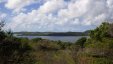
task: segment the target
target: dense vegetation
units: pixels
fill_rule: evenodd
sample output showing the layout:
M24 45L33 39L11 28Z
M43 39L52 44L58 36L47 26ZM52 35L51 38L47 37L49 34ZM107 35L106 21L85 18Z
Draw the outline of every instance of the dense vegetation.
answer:
M88 39L87 40L84 45L85 45L85 46L84 50L80 53L81 56L82 54L81 59L84 59L85 64L113 64L113 24L104 22L104 24L103 22L100 26L93 30L92 29L89 35L91 37Z
M108 23L104 23L95 29L90 31L89 36L91 37L87 38L84 37L80 39L75 43L64 42L58 41L52 41L39 38L32 39L30 40L27 38L18 38L14 37L11 31L5 31L3 30L4 22L1 22L0 25L0 64L113 64L113 24Z

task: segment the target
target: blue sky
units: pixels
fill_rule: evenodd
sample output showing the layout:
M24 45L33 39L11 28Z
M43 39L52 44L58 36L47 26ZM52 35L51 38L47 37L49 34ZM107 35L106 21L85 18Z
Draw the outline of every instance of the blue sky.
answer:
M83 31L91 29L93 29L98 26L103 22L112 22L113 18L113 0L0 0L0 20L6 19L6 25L4 29L11 29L13 31L31 31L50 32L59 32L76 31Z

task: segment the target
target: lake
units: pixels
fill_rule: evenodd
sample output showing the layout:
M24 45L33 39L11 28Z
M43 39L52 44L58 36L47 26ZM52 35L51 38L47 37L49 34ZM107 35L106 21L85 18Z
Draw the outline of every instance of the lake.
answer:
M75 42L82 37L88 37L86 36L16 36L19 37L23 37L31 39L36 38L49 39L47 40L59 41L59 40L65 42L70 42L74 43Z

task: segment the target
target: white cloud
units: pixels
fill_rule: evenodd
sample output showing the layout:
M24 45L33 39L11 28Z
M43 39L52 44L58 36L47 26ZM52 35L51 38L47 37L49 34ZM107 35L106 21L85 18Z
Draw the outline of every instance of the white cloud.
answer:
M113 0L107 0L108 7L113 8Z
M0 12L0 20L2 20L8 15L5 13Z
M20 13L12 18L12 22L9 23L7 27L9 27L13 29L15 31L75 31L86 30L82 28L86 27L89 28L93 25L97 25L96 26L100 24L104 21L109 21L113 20L113 5L112 0L73 0L66 2L63 0L45 0L44 4L39 7L39 9L33 10L31 10L33 11L26 14L24 13ZM12 6L9 6L11 4L9 4L8 7L14 9L19 8L15 6L13 8L14 3ZM21 8L27 5L23 5L21 6L20 7ZM19 5L21 3L20 1Z
M61 9L59 12L59 16L69 18L75 18L80 16L87 12L87 9L89 1L87 0L77 0L77 1L69 3L67 9Z
M82 20L78 22L82 22L83 25L91 25L94 21L96 19L93 19L99 15L104 14L102 13L106 14L109 13L109 9L107 8L106 1L102 0L94 0L96 1L92 0L78 0L74 2L68 4L68 8L66 9L61 9L59 12L59 16L65 18L73 19L74 18L82 19ZM102 21L98 21L98 23L100 22ZM104 17L103 19L105 20Z
M46 14L44 13L49 13L54 11L58 11L57 10L65 7L65 3L64 0L50 0L46 2L45 3L45 4L41 6L40 7L38 11L38 12L44 14L42 13Z
M24 7L34 3L38 0L8 0L6 4L5 3L5 7L10 8L8 9L13 9L15 13L16 12L19 12L25 9L24 8Z

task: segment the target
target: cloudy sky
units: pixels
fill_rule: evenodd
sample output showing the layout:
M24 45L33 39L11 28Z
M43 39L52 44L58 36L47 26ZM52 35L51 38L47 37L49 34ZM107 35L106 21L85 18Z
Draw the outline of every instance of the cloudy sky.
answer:
M113 20L113 0L0 0L0 20L5 19L6 23L5 29L11 29L13 31L38 31L42 32L49 31L55 31L59 32L70 31L84 31L86 30L96 28L94 27L98 26L104 21L112 22Z

